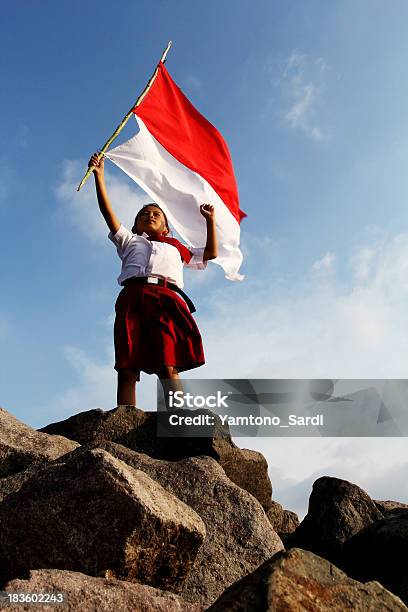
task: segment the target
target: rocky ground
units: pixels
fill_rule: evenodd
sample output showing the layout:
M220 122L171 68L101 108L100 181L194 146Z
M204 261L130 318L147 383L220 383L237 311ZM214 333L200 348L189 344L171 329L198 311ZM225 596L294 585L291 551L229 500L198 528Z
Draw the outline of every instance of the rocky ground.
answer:
M170 611L252 612L408 610L408 573L405 557L408 541L408 505L397 502L373 500L359 486L337 478L321 477L313 484L308 513L300 525L297 515L273 500L266 460L259 452L236 448L227 431L216 426L207 438L161 438L157 436L157 414L123 406L110 411L91 410L47 426L38 431L18 421L4 409L0 409L0 589L8 593L65 593L67 610L110 612L114 609L149 612ZM54 605L21 603L10 606L0 605L0 610L40 610L62 609Z

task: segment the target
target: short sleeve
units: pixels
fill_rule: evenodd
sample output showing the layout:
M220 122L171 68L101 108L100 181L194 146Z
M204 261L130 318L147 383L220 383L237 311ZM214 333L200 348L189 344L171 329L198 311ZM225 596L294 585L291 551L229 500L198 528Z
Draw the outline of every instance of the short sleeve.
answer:
M108 237L115 245L119 251L123 251L129 243L133 237L133 233L128 230L127 228L122 225L121 224L115 236L112 232L109 232Z
M204 261L203 258L205 247L193 247L189 246L188 249L192 256L188 263L184 262L184 267L196 269L201 270L207 268L207 261Z

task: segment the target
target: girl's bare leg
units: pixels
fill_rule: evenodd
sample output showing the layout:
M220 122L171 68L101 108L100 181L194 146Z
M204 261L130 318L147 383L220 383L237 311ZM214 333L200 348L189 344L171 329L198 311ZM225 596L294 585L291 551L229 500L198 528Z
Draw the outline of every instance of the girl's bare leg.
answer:
M162 384L165 383L163 387L166 402L167 410L169 410L168 403L168 396L166 392L171 391L175 392L179 390L183 391L182 381L177 370L174 366L163 366L158 374L160 380Z
M118 370L117 389L117 405L136 405L136 383L139 379L139 374L137 371L125 369Z

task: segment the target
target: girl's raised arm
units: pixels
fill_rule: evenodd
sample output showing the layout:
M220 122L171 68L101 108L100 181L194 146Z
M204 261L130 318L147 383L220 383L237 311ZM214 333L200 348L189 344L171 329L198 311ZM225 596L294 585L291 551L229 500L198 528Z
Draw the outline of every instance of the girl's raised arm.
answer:
M113 210L108 197L104 177L104 159L103 155L99 161L98 158L98 154L94 153L89 161L88 166L94 166L95 168L93 173L95 178L95 184L98 202L100 210L112 234L115 235L119 229L121 224Z
M207 227L207 239L203 256L203 261L214 259L218 256L218 244L216 232L215 211L214 206L209 204L202 204L200 207L200 212L206 221Z

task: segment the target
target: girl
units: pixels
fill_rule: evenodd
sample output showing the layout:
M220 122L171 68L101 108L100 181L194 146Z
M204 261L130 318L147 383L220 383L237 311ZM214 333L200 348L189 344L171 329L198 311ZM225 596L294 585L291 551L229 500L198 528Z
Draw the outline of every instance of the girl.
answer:
M95 186L100 210L110 230L109 238L116 245L118 254L122 261L122 270L117 282L123 286L115 305L116 316L114 326L115 368L118 372L117 405L136 405L135 385L140 379L140 371L155 374L175 389L180 388L179 372L201 366L205 362L200 332L190 312L194 312L194 305L183 292L183 266L204 269L207 261L218 256L214 207L208 204L201 205L200 212L206 220L207 230L206 246L202 248L185 247L176 239L168 236L170 230L166 216L159 206L153 203L144 206L137 214L131 232L122 225L113 211L107 193L104 178L104 158L95 153L87 164L94 167Z

